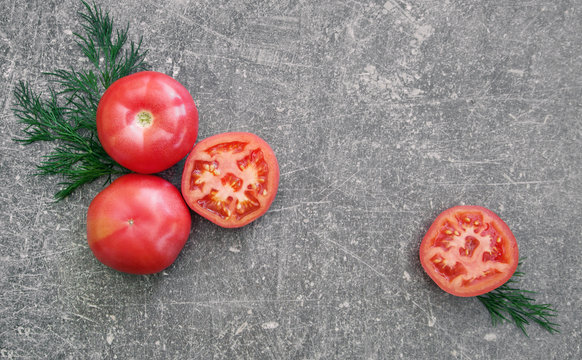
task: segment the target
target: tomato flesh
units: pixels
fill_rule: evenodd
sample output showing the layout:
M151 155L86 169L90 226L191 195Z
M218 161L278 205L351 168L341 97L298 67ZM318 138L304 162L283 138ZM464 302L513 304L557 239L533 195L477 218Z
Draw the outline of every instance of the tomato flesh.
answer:
M256 135L249 133L236 132L216 135L202 141L195 146L186 161L182 179L182 192L188 205L197 213L220 226L229 228L243 226L255 220L266 212L274 199L278 187L279 177L279 167L274 153L267 143Z
M498 216L488 209L477 206L456 206L441 213L434 221L421 243L420 250L420 260L425 271L443 290L454 295L467 297L484 294L504 284L515 272L518 262L518 249L516 240L510 229Z
M119 164L135 172L147 174L159 172L167 169L185 157L194 145L198 131L198 111L192 98L186 88L170 76L158 72L144 71L124 77L116 81L106 90L99 103L97 111L97 127L99 139L105 151Z
M189 236L191 224L191 215L179 191L169 182L159 177L150 175L128 174L117 179L95 197L89 207L87 217L87 238L89 246L98 260L104 264L119 271L136 274L147 274L159 272L172 264L184 246Z

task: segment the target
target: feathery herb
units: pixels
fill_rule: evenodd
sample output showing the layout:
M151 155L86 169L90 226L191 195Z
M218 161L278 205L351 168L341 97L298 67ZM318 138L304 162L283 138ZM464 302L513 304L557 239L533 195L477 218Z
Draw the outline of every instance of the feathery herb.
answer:
M63 187L54 195L57 200L62 200L83 184L91 182L102 176L107 176L108 182L113 174L125 174L129 171L117 164L103 149L97 137L96 120L97 107L102 93L115 81L130 74L148 68L143 59L148 51L141 51L141 37L137 43L130 41L127 47L129 26L115 31L111 16L94 3L90 5L83 0L84 12L79 12L84 34L75 33L76 43L82 52L88 59L93 68L78 70L71 68L45 73L51 82L57 85L58 91L50 86L48 99L33 91L27 82L19 82L14 91L15 102L13 110L15 115L25 127L24 131L25 137L14 139L24 144L29 144L41 141L55 142L55 146L52 150L37 167L37 175L62 175L65 180L58 184Z
M549 304L535 304L535 300L528 296L534 292L513 287L511 285L516 283L518 278L522 276L524 272L516 271L511 279L503 285L492 291L476 297L481 301L488 311L491 317L494 326L505 321L512 322L527 336L525 326L532 322L537 324L550 333L560 332L557 328L559 324L552 322L550 318L557 315L556 310Z

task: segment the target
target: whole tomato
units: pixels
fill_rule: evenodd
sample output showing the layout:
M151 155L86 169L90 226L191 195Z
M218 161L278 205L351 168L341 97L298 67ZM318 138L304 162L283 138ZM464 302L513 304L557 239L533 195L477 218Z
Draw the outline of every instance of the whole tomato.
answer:
M120 177L99 193L90 204L87 216L87 238L89 246L98 260L109 267L123 272L135 274L149 274L159 272L172 264L184 246L189 236L191 224L191 215L189 210L177 188L167 181L157 176L136 174L129 174Z
M98 105L96 122L99 139L105 151L119 164L135 172L149 174L166 170L185 157L195 143L198 132L198 111L190 94L184 86L170 76L158 72L144 71L121 78L112 84L105 92Z

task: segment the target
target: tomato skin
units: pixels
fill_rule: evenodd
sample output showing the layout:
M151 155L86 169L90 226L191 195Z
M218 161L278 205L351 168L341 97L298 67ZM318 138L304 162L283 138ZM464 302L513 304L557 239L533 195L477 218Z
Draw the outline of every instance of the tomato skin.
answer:
M114 181L94 198L89 207L87 217L87 239L90 248L100 262L118 271L135 274L150 274L162 271L173 263L184 246L189 236L191 225L191 214L178 190L171 183L157 176L136 174L129 174L120 177Z
M195 145L185 162L181 185L182 193L189 207L198 214L221 227L230 228L236 228L244 226L264 215L275 198L279 183L279 166L274 152L266 142L255 134L243 132L230 132L212 136L201 141Z
M419 253L422 266L431 279L443 290L455 296L468 297L480 295L491 291L507 282L515 272L519 259L518 247L515 237L506 223L490 210L479 206L466 205L453 207L442 212L435 220L421 242Z
M144 71L121 78L112 84L105 92L99 102L96 121L99 139L105 151L119 164L135 172L146 174L156 173L167 169L185 157L195 143L198 132L198 112L192 97L184 86L170 76L158 72Z

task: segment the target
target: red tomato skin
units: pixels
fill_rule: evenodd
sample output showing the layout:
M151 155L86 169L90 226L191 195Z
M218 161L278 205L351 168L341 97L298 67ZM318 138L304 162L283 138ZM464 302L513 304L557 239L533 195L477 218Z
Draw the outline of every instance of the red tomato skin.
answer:
M98 137L105 151L117 162L128 169L138 173L151 174L166 170L184 158L193 146L197 138L198 130L198 110L188 90L172 77L158 72L144 71L121 78L112 84L105 92L99 102L96 118ZM149 126L138 121L139 115L145 113L154 117Z
M274 152L266 141L254 134L246 132L230 132L215 135L207 138L197 143L192 150L186 160L183 172L181 187L184 198L189 207L196 213L217 225L226 228L237 228L245 226L259 218L265 214L274 200L278 189L280 174L279 165ZM269 170L268 181L269 185L268 196L263 202L259 210L248 216L240 220L227 220L215 214L209 212L197 203L198 197L189 190L190 176L193 169L193 164L201 152L206 148L214 145L232 141L243 141L247 142L253 146L263 150Z
M118 178L96 196L90 204L87 215L87 238L90 249L100 262L118 271L134 274L150 274L162 271L173 263L188 239L191 226L191 214L178 190L171 183L157 176L136 174L128 174Z
M461 297L471 297L481 295L491 291L507 282L514 274L518 265L519 259L519 254L517 242L509 227L500 217L490 210L481 206L471 205L462 205L449 208L438 215L428 230L421 243L419 253L421 264L424 270L435 283L444 291L453 295ZM455 215L460 213L477 214L482 214L483 218L490 222L494 222L496 228L503 239L504 252L509 268L501 274L493 279L477 286L465 288L461 287L454 287L445 279L436 272L428 254L434 243L435 236L442 228L446 221L452 219Z

